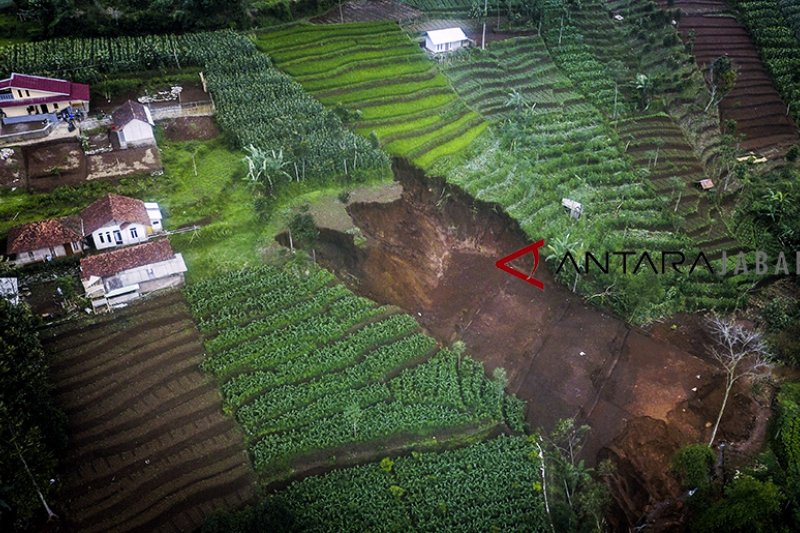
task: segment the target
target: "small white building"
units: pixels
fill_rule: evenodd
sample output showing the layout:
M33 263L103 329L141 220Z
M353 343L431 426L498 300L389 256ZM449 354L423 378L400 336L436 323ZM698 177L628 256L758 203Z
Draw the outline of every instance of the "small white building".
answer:
M14 227L9 231L7 242L6 253L12 263L19 266L82 253L84 247L80 218L74 216L58 219L51 219L33 222Z
M163 231L162 221L163 217L158 203L154 202L144 202L144 205L151 223L150 225L154 233L157 233Z
M81 279L87 298L91 300L93 309L97 312L121 306L150 292L183 285L187 268L181 254L174 253L168 240L163 239L156 241L85 257L81 261Z
M425 48L429 51L436 54L440 53L444 53L456 50L470 45L470 41L461 28L457 27L444 29L427 31L425 35Z
M154 122L149 107L134 101L129 100L112 112L112 143L114 135L120 148L124 149L130 147L145 145L151 145L156 143L153 130Z
M140 200L110 193L96 201L81 212L81 218L83 225L84 236L90 237L95 248L99 250L144 242L148 240L149 236L162 231L162 216L157 203L150 203L146 204Z

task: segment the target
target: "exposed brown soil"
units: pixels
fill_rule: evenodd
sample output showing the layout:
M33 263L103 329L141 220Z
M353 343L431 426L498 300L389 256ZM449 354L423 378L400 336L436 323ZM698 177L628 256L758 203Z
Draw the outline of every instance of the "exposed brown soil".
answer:
M24 187L26 184L26 171L23 153L21 147L6 148L13 152L4 159L0 159L0 187Z
M86 178L87 166L86 158L78 140L74 138L57 140L22 146L28 178L26 185L29 189L37 191L49 190L62 185L73 185L81 182Z
M315 23L341 23L373 21L403 21L417 18L421 16L422 12L412 7L393 0L350 0L332 8L324 14L310 20Z
M61 482L69 528L85 531L188 531L197 530L214 510L239 508L255 497L255 478L245 451L241 434L230 419L222 415L218 386L197 368L203 352L200 337L179 292L142 302L91 324L76 321L43 333L45 347L51 355L56 397L68 416L70 447Z
M789 146L799 143L798 129L786 112L787 107L774 85L745 27L735 19L722 0L676 0L673 6L681 9L682 13L679 28L685 40L690 30L695 32L694 54L699 65L706 72L708 64L724 54L730 57L737 71L736 87L720 102L720 112L722 120L732 119L737 122L737 132L744 135L743 149L761 152L769 158L782 157ZM667 5L666 0L659 0L663 7Z
M212 117L206 116L200 116L196 117L184 117L167 120L162 123L165 136L169 141L203 140L212 139L219 135L219 130Z
M88 170L87 180L99 179L120 178L134 175L154 172L163 169L158 146L153 145L108 152L87 156Z
M358 292L383 303L395 304L416 316L425 329L445 344L462 339L473 356L485 362L488 372L499 366L507 370L510 390L528 402L528 420L533 427L549 430L559 418L576 417L593 428L583 454L592 464L598 457L613 457L620 469L612 485L619 508L611 519L616 527L632 526L660 504L665 516L679 514L679 488L669 472L671 456L680 445L707 439L711 433L705 422L713 421L721 398L721 375L703 356L702 347L688 351L682 341L666 342L663 332L653 334L631 327L616 317L591 306L556 283L545 267L535 274L546 283L544 292L495 268L496 260L529 243L514 223L485 204L474 203L463 193L442 187L403 162L395 162L396 174L404 187L402 199L386 204L355 203L348 206L351 216L366 238L366 243L356 247L351 236L331 230L323 231L315 252L319 261L335 270ZM722 422L721 439L746 439L755 420L748 398L738 394ZM531 265L514 264L522 271Z

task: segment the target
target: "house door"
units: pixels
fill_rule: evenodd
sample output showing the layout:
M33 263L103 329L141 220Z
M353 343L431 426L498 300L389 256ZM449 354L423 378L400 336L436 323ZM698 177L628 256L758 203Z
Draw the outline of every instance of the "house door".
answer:
M45 114L49 113L48 106L45 104L41 104L41 110L43 114Z
M119 230L115 230L114 233L115 244L119 245L123 243L121 233Z

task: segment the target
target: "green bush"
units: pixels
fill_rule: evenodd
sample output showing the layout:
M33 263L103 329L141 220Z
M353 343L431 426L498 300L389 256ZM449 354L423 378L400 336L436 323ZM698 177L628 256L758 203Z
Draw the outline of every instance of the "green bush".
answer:
M708 446L704 444L690 444L678 450L673 459L673 470L677 476L681 483L682 488L687 490L696 489L702 491L706 491L711 487L712 475L712 469L715 459L714 451Z

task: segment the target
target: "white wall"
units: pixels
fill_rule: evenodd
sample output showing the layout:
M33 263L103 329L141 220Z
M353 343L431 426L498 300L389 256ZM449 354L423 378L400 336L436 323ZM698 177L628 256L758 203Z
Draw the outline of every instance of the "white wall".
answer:
M143 144L148 144L154 142L153 127L149 124L137 119L135 119L128 123L122 130L125 140L128 145Z
M135 223L127 226L124 230L118 225L111 225L102 227L92 233L92 238L95 248L99 250L143 242L147 240L148 228L141 224ZM117 243L115 232L120 231L119 235L121 242ZM137 236L134 237L131 232L133 228Z
M52 258L63 257L67 255L64 245L58 245L50 248L44 248L36 250L30 253L26 252L19 253L14 261L13 261L15 265L23 265L46 260L48 255L52 256ZM79 251L73 252L73 254L79 254L82 248L79 243L77 246Z
M459 49L463 47L467 41L459 41L437 45L434 45L429 36L426 36L425 46L427 50L436 53L444 53L449 51L453 51Z
M3 108L3 112L9 117L26 116L30 114L27 110L28 105L22 105L20 106L15 106ZM70 102L68 97L65 97L65 100L46 104L48 112L51 113L60 111L70 106ZM34 108L34 114L41 114L42 107L41 104L37 104L33 106ZM54 104L58 104L58 109L55 108Z

